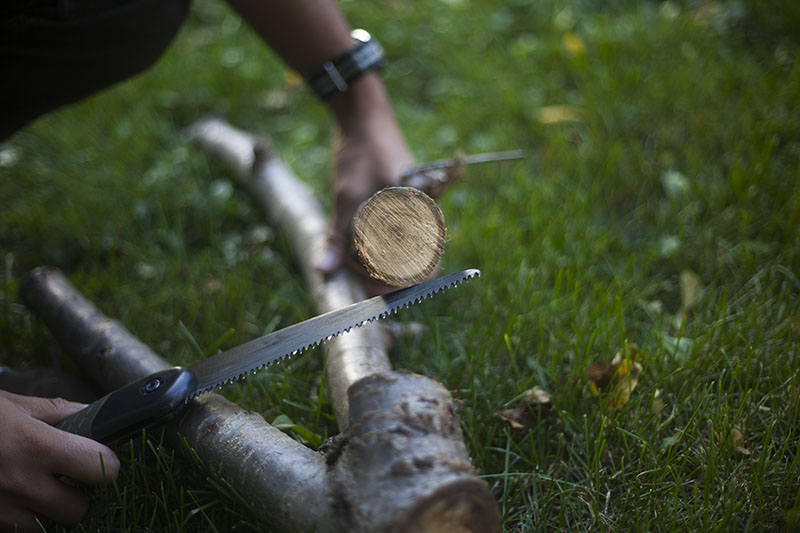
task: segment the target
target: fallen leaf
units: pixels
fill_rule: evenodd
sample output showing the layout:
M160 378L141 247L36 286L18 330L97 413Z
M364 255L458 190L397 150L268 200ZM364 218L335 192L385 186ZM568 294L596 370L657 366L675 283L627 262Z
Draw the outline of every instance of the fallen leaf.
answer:
M519 398L523 406L518 408L507 409L496 412L493 416L510 425L512 429L521 430L526 430L532 428L540 417L550 412L552 405L550 395L538 385L524 392Z
M735 451L744 455L750 455L751 452L744 446L744 439L743 435L740 430L736 428L732 428L730 433L731 439L732 444Z
M682 312L687 312L699 302L702 296L703 290L703 285L698 275L689 269L683 269L680 274L681 308Z
M603 400L604 407L611 410L620 408L628 402L631 394L638 384L638 378L643 369L642 365L629 357L623 358L622 352L618 352L610 363L603 361L597 361L588 366L585 374L590 381L590 388L593 394L598 395L603 391L607 391L607 395ZM628 348L628 353L638 353L638 348L632 344Z
M580 110L574 107L563 105L552 105L539 108L537 115L537 120L542 124L547 125L565 122L581 122L581 115Z
M523 394L522 399L523 403L528 406L537 408L544 407L548 408L552 407L551 399L549 394L539 386L535 386Z
M506 409L497 412L493 415L503 422L509 424L512 429L519 430L526 430L531 428L535 423L535 418L528 409L523 407L524 408Z
M718 434L718 438L721 446L729 447L728 449L743 455L750 455L751 453L744 445L744 438L742 433L739 429L734 427L730 431L727 436L726 436L721 433Z
M574 56L580 55L584 53L586 48L584 42L579 35L573 32L569 32L564 35L562 39L562 43L564 47L568 52Z
M642 365L629 359L624 359L620 363L614 377L614 384L609 394L603 401L604 405L609 409L619 409L629 401L631 394L638 384L638 377L641 373L643 369Z

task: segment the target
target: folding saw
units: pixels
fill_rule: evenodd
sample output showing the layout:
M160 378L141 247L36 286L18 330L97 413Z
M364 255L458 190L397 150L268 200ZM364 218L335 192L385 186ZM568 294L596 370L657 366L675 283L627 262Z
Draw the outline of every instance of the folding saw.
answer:
M101 398L57 425L60 429L105 443L110 443L133 435L144 428L159 424L180 414L192 398L243 377L282 359L301 352L366 323L382 318L444 290L481 275L479 270L471 269L442 277L384 295L371 298L312 318L250 341L186 367L176 367L157 372L114 391Z

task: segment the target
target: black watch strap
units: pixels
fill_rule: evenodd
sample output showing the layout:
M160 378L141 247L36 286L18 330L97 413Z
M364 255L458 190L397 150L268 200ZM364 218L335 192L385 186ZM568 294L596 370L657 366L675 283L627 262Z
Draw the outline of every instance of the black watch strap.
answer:
M327 100L336 94L346 92L351 83L370 70L381 67L384 63L382 46L364 30L354 30L350 35L358 42L353 48L331 60L325 62L321 68L316 71L308 78L307 83L319 99Z

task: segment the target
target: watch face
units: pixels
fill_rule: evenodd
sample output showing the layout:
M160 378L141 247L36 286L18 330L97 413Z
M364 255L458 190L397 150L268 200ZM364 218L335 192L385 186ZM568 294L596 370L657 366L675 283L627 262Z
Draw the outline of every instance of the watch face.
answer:
M362 29L355 29L351 31L350 36L354 39L362 42L366 42L370 40L371 36L366 30Z

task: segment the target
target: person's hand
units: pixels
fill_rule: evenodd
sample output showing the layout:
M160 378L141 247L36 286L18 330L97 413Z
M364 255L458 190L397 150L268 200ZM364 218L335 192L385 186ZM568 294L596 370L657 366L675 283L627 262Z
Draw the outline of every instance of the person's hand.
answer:
M121 464L111 449L95 441L59 430L51 426L85 407L81 404L55 399L22 396L0 390L0 419L2 426L0 437L0 530L17 531L42 530L37 521L50 520L66 524L77 524L87 511L87 500L82 490L76 487L70 480L89 485L98 485L116 478Z
M397 124L382 88L376 78L364 80L354 87L353 94L339 96L343 99L332 104L339 123L339 132L335 154L333 188L334 209L326 247L317 264L317 269L326 274L330 274L346 265L366 277L366 272L349 255L350 227L357 208L378 190L388 186L398 185L402 172L414 164L414 159ZM367 287L370 293L385 292L391 288L374 282Z

